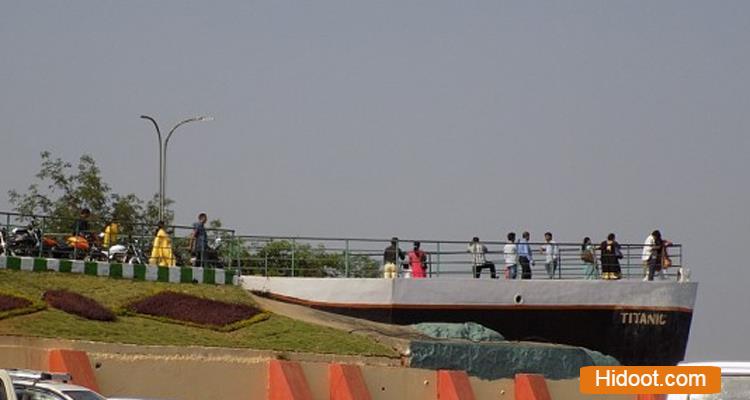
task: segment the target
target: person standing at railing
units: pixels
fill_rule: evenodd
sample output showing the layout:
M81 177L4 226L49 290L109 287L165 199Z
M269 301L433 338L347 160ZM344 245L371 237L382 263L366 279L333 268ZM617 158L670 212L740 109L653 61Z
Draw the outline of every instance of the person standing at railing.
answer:
M472 254L472 258L474 277L476 278L480 278L482 269L489 269L493 280L497 278L496 269L494 263L487 261L485 256L488 251L487 247L480 242L478 237L474 237L470 243L468 244L467 251Z
M105 227L103 231L102 245L104 249L108 249L111 246L117 243L119 232L119 225L115 217L111 217Z
M602 279L611 280L616 280L621 278L621 269L618 261L624 257L621 251L620 244L615 239L615 233L610 233L605 241L600 244L600 254L602 270Z
M79 214L79 218L75 220L72 228L73 232L73 236L89 237L90 233L90 227L89 220L91 212L88 208L83 208Z
M164 221L159 221L153 243L149 264L161 266L175 266L175 259L173 254L170 236L166 231Z
M647 281L654 281L654 275L658 272L663 277L663 270L671 266L671 261L667 253L667 247L672 245L670 241L663 239L659 230L655 230L652 234L653 239L653 243L650 247L650 255L648 261L648 272Z
M192 256L195 259L194 266L203 267L205 259L207 246L208 246L208 239L205 224L207 221L207 213L200 213L198 216L198 222L193 224L193 231L190 238L189 246Z
M398 246L398 238L394 236L391 240L390 245L384 250L383 259L383 264L384 278L389 279L393 279L398 276L398 272L397 263L401 260L405 260L405 254Z
M591 241L590 237L585 237L582 244L581 249L581 258L585 266L584 271L584 279L596 279L598 274L598 269L596 263L595 247Z
M530 237L530 233L526 231L522 233L522 238L519 240L517 249L518 253L518 259L522 269L521 279L532 279L532 273L531 266L535 265L535 261L533 259L532 250L529 244Z
M643 281L654 280L649 278L650 272L650 264L649 260L651 259L654 245L655 245L655 236L660 236L661 235L659 231L655 230L647 237L644 243L642 255ZM656 272L661 279L665 279L664 275L663 270L659 269Z
M505 279L516 279L518 275L518 260L516 240L516 236L514 232L507 233L507 238L508 242L504 246L503 250L505 269Z
M410 266L411 274L412 278L426 278L426 266L427 254L420 249L421 245L419 241L415 241L413 244L413 250L407 253L407 258Z
M541 251L545 256L545 268L547 272L550 279L554 278L556 272L559 266L560 262L560 255L558 246L554 240L552 240L552 233L547 231L544 235L545 241L546 244L541 247Z

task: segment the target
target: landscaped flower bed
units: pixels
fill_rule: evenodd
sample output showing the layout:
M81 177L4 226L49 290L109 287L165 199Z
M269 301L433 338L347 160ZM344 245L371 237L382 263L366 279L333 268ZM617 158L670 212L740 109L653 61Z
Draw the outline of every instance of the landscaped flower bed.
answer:
M229 330L239 327L245 322L252 322L257 321L266 316L262 311L250 305L222 302L170 291L165 291L134 302L125 307L130 311L135 313L164 319L180 321L188 324L209 327L214 329Z
M82 295L64 290L50 290L44 293L43 298L49 305L62 311L82 317L90 320L105 321L115 321L115 314L111 311L92 299Z
M2 312L29 307L33 304L30 300L14 296L0 294L0 312Z
M29 299L9 294L0 294L0 319L1 319L13 316L28 314L44 309L45 305L39 302L35 302Z

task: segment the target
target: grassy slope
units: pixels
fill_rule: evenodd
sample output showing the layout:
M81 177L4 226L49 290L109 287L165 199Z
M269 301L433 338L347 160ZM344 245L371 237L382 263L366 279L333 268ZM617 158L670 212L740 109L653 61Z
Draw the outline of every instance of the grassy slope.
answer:
M14 335L48 337L149 345L191 345L339 354L394 356L395 352L365 337L327 328L317 326L275 315L264 321L227 333L155 321L151 319L136 317L118 317L118 322L98 322L86 320L54 309L49 309L32 314L0 320L0 335ZM239 287L141 282L50 272L46 273L0 270L0 293L15 294L38 300L47 289L67 289L93 298L109 308L116 310L133 299L167 289L222 301L253 304L250 297Z

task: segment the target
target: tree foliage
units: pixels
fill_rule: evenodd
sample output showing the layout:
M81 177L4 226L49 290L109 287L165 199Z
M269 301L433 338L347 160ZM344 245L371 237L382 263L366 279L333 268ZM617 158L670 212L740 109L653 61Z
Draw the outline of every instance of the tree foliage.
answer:
M86 154L82 155L76 165L55 157L49 151L41 152L41 167L34 180L23 193L12 189L8 193L10 202L16 212L25 215L27 220L36 215L46 216L44 229L48 232L68 233L82 208L88 208L92 215L92 230L100 230L110 219L116 219L120 225L120 232L124 235L150 236L158 221L159 207L157 194L146 202L133 193L121 194L113 192L109 184L105 182L93 157ZM242 268L252 273L288 276L292 275L314 277L337 276L378 277L379 264L368 256L329 250L321 245L316 247L287 240L279 240L250 244L237 241L229 230L222 230L221 220L213 220L208 223L209 229L223 239L223 246L218 250L229 266ZM190 256L187 250L188 239L175 237L173 241L174 252L183 266ZM165 223L173 226L174 213L167 208L174 202L166 198Z
M87 154L82 155L76 165L53 156L50 152L44 150L41 154L41 164L39 172L35 175L36 181L29 185L25 193L13 189L8 192L9 200L15 211L26 216L39 215L49 216L44 221L47 231L68 232L74 220L78 217L80 210L86 208L91 211L93 227L100 228L111 219L115 219L121 224L121 232L128 234L138 232L155 225L158 219L158 199L156 195L146 203L133 193L124 195L112 192L110 185L105 182L93 157ZM168 211L165 220L170 225L173 218L173 213Z
M272 276L295 276L312 277L339 276L372 277L378 276L379 266L377 262L368 256L357 254L349 254L347 272L347 257L345 252L335 251L330 251L321 245L314 247L308 244L295 243L289 240L274 240L265 243L254 251L247 251L247 258L242 265L249 268L252 273L265 274Z

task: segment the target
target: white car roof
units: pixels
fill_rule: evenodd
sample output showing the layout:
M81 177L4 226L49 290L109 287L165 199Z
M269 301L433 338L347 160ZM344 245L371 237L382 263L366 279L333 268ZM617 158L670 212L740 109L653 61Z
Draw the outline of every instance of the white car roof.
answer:
M15 384L32 387L30 386L38 387L51 390L56 392L69 391L78 391L82 390L87 391L92 391L85 387L80 386L68 383L59 382L53 381L39 381L35 382L31 380L17 379L11 380L15 386Z

